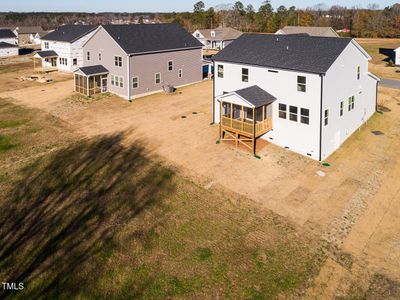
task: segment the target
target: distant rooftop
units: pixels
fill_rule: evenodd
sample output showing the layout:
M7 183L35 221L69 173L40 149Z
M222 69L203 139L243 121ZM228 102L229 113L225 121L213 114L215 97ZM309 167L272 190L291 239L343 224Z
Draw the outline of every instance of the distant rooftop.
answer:
M285 27L277 31L277 34L298 34L305 33L311 36L330 37L339 37L338 35L333 28L329 27L315 27L295 26L285 26Z
M220 41L232 40L236 39L242 35L242 32L239 31L235 29L228 27L219 27L215 29L199 29L198 31L208 40L222 40ZM215 36L212 36L211 32L215 32Z

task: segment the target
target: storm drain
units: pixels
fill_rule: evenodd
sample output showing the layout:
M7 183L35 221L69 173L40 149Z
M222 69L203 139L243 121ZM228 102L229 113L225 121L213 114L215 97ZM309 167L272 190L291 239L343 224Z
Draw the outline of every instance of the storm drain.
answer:
M371 131L371 133L377 136L380 136L385 134L381 131L377 130L378 131Z

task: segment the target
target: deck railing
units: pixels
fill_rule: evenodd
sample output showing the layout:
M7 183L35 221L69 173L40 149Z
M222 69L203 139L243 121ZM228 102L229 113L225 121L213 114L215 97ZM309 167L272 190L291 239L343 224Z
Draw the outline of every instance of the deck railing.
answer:
M245 120L241 119L235 119L223 116L222 115L221 124L221 125L227 129L231 128L232 130L241 134L253 135L258 136L263 134L271 130L272 130L272 118L268 118L263 121L257 121L255 125L255 127L252 121Z

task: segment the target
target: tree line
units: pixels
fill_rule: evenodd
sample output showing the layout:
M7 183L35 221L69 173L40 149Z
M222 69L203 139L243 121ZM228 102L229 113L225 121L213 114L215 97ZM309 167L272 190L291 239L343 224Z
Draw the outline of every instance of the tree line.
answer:
M231 27L246 32L262 32L273 33L285 26L329 26L337 30L343 31L341 35L350 35L356 37L400 37L400 4L396 4L379 10L377 4L369 4L367 8L349 8L337 5L329 7L323 4L319 4L313 7L305 9L299 9L294 6L288 7L282 5L274 9L270 1L266 0L257 9L251 4L245 5L242 1L238 1L232 5L222 5L206 8L204 2L200 1L194 4L193 12L189 13L174 13L164 16L168 21L180 23L191 31L201 28L210 29L218 26Z
M306 9L300 9L293 6L289 7L281 6L274 8L269 0L266 0L257 9L251 4L245 5L241 0L233 4L215 6L207 8L202 0L195 3L191 12L153 13L51 13L44 12L32 13L0 13L0 26L26 26L41 25L45 30L54 29L63 24L107 24L118 21L124 23L142 23L146 20L152 22L177 22L190 31L198 29L206 29L215 28L219 26L232 27L244 32L262 32L273 33L285 26L329 26L337 30L344 31L340 34L356 37L378 37L387 38L400 37L400 4L395 4L379 10L377 5L372 4L365 8L334 6L328 7L322 4Z

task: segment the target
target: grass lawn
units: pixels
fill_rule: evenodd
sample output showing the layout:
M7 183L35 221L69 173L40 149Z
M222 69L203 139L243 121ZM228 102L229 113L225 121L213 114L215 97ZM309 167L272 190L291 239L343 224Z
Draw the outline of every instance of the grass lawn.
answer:
M379 48L388 48L395 49L400 46L400 39L357 39L361 46L369 53L372 58L370 62L370 71L376 75L382 78L396 79L400 81L400 73L396 73L396 70L400 70L400 68L396 67L391 67L387 66L387 62L385 61L387 58L385 55L379 54Z
M1 282L25 282L24 291L0 295L17 299L34 298L52 299L61 298L98 299L138 298L142 299L197 298L268 299L300 293L318 271L323 258L314 241L300 232L283 219L249 201L214 188L209 190L163 165L147 152L145 142L137 140L128 145L123 144L124 133L82 140L63 122L42 112L14 105L4 99L0 99L0 162L3 166L0 171L0 278Z

